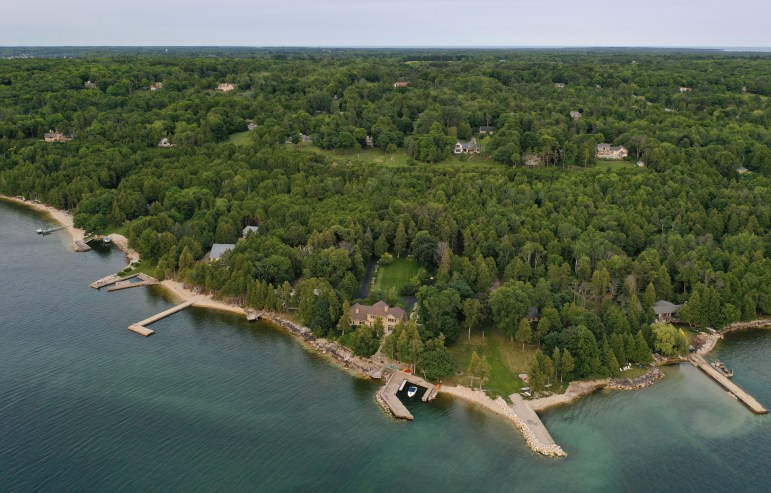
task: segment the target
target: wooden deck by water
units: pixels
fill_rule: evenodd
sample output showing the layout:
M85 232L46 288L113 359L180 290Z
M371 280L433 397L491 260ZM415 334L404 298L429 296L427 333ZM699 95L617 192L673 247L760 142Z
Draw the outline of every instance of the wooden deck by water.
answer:
M194 300L190 300L143 320L129 326L128 329L146 337L153 334L155 332L146 326L180 311L194 304Z
M753 397L714 368L700 355L692 354L687 358L692 364L701 370L734 395L754 413L759 414L767 414L768 410L764 407Z
M379 392L382 401L392 415L401 419L413 420L414 418L398 397L397 393L403 382L405 382L426 389L422 397L423 402L429 401L436 397L437 393L436 387L428 381L409 373L398 371L393 373L385 385Z

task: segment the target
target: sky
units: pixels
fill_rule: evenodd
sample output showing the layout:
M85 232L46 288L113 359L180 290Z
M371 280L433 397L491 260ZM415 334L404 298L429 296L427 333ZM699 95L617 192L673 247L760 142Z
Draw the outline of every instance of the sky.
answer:
M283 1L245 0L34 0L8 0L0 9L0 46L287 46L382 47L425 46L436 47L533 46L538 47L583 46L770 47L771 43L771 3L767 0L504 0L298 0Z

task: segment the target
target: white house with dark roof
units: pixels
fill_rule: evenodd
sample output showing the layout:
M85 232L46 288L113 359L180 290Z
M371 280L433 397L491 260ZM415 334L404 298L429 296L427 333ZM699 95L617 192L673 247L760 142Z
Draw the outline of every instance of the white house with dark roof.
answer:
M397 324L404 320L405 312L401 307L390 307L382 300L371 306L357 303L351 306L350 312L352 325L360 326L365 325L372 327L377 320L381 319L386 332L391 332Z
M628 156L628 152L626 148L622 146L612 146L606 143L602 143L596 145L596 157L600 159L614 159L619 160L624 158Z
M480 153L481 149L475 138L472 138L470 142L465 142L457 141L453 152L456 154L467 154Z

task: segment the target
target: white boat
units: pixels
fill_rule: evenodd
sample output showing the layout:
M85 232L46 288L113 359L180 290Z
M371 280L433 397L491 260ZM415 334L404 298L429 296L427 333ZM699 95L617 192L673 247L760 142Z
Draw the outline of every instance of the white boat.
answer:
M102 241L103 241L104 244L110 244L111 242L111 240L109 236L105 236Z
M38 228L36 231L37 234L43 234L44 230L43 228Z
M407 393L408 397L414 397L418 390L418 387L413 385L411 385L408 389Z

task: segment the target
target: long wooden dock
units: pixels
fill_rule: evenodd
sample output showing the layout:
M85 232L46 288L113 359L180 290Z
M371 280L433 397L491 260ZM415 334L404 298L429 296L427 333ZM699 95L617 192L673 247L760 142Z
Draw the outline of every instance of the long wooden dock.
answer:
M768 410L764 407L753 397L714 368L700 355L692 354L687 358L691 363L713 379L732 394L755 414L767 414Z
M128 329L146 337L153 334L155 332L146 326L180 311L194 304L194 299L180 304L134 324L130 325Z
M399 371L392 373L385 386L378 392L381 400L391 414L397 418L411 420L415 419L398 397L397 393L404 382L426 389L421 399L425 402L431 400L436 397L437 392L435 386L429 382L412 374Z

